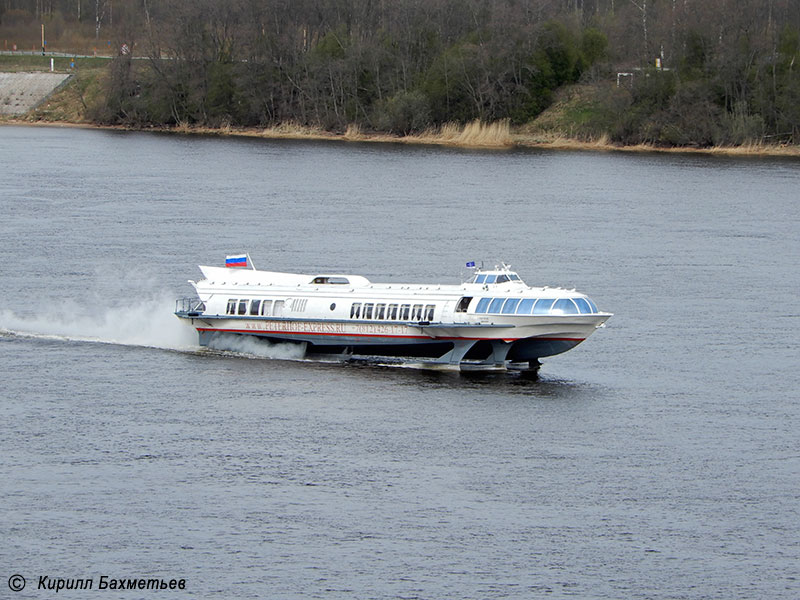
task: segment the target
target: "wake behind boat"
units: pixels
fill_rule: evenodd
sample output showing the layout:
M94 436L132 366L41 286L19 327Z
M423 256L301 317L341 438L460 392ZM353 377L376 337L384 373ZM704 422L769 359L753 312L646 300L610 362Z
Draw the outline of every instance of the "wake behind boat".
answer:
M192 282L198 297L178 299L175 314L198 331L200 345L207 346L220 335L252 336L274 342L292 342L304 345L306 354L337 354L345 357L421 359L426 366L456 369L538 369L540 358L562 353L578 345L613 315L599 310L588 297L574 290L546 287L530 287L506 264L490 269L476 268L468 281L457 285L386 283L373 283L363 276L344 274L297 274L256 270L248 255L228 256L225 267L200 266L204 279Z

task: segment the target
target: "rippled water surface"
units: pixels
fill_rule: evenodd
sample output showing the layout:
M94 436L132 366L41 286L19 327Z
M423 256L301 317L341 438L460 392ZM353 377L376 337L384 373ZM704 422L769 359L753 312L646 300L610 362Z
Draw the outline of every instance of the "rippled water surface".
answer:
M185 597L254 598L796 598L800 595L800 449L798 445L800 162L790 160L681 155L473 150L367 144L245 140L48 128L0 127L0 365L2 372L0 459L0 585L17 572L29 583L15 598L48 596L35 583L42 577L141 577L186 578ZM509 375L481 376L296 360L283 347L250 352L204 351L172 315L174 297L189 293L199 264L219 264L226 254L247 250L259 268L300 272L353 272L380 281L458 282L466 260L509 261L528 283L576 287L616 316L574 351L545 360L538 382ZM104 597L152 597L153 592L105 592Z

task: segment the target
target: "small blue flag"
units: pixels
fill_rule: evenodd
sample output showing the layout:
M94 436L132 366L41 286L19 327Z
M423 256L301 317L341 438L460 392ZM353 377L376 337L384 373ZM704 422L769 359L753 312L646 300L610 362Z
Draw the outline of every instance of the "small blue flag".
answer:
M474 261L470 261L466 263L466 267L475 267L475 263Z

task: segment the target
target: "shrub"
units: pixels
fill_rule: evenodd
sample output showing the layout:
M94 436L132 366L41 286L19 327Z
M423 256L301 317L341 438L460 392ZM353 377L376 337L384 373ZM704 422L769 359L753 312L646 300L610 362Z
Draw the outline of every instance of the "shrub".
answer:
M399 92L389 99L377 102L374 109L373 122L377 129L403 135L421 131L431 125L431 114L429 102L427 96L420 91L412 91L408 92Z

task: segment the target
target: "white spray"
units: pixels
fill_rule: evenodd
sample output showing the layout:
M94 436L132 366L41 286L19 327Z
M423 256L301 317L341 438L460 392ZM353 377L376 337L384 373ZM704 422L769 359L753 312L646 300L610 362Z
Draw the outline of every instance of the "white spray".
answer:
M306 344L301 342L294 343L290 342L274 343L251 336L240 336L228 334L221 334L213 337L209 343L209 347L217 350L228 351L264 358L294 360L303 358L305 354Z
M35 316L21 316L9 310L0 312L0 330L16 335L109 343L181 350L197 348L197 333L174 316L174 298L161 293L145 299L120 301L111 307L101 306L94 300L79 305L74 302L62 301L37 310Z
M113 307L99 306L97 299L80 304L62 300L58 304L48 303L46 308L37 310L35 316L22 316L8 310L0 311L0 333L43 338L106 343L188 351L195 351L199 349L197 333L188 323L174 316L175 300L171 294L164 293L133 301L129 299L115 302ZM262 358L287 359L299 359L305 355L305 343L284 343L274 344L257 338L222 334L213 338L210 347L217 350L239 353Z

